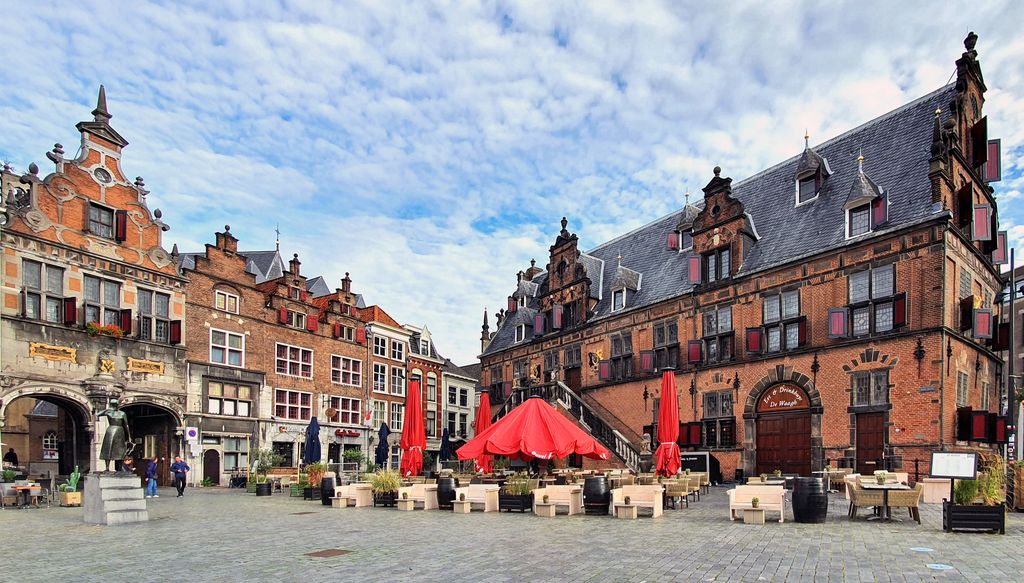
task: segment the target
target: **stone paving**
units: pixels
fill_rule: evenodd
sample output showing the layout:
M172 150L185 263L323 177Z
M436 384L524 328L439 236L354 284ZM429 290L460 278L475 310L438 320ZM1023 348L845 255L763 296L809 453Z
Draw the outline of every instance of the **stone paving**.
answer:
M1009 515L1006 535L941 532L941 509L936 505L922 505L922 526L908 519L890 524L846 520L846 501L833 494L827 523L814 525L796 523L771 521L761 527L728 521L725 488L714 488L688 509L668 510L663 518L631 521L581 516L548 519L515 513L456 515L449 512L401 512L391 509L335 509L279 494L263 499L239 490L191 489L179 500L169 488L149 501L150 523L113 527L84 525L80 507L0 511L3 544L0 559L0 580L22 582L49 581L388 581L780 581L1024 581L1024 515ZM304 554L327 549L344 549L350 554L323 558ZM950 570L932 570L928 564L945 564Z

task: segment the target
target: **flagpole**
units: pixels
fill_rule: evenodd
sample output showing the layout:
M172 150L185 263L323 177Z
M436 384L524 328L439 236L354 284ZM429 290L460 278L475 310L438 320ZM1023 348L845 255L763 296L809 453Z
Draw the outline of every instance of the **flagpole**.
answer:
M1006 451L1008 464L1016 460L1016 422L1018 417L1016 409L1014 388L1015 350L1015 308L1016 294L1015 261L1014 250L1011 246L1009 250L1010 258L1010 285L1009 304L1010 308L1008 342L1008 357L1006 383L1007 399L1007 424L1009 432Z

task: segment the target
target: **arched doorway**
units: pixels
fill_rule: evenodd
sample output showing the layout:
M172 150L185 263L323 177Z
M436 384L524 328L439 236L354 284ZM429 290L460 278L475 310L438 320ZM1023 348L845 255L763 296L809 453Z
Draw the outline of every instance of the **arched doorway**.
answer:
M203 473L204 481L208 480L214 485L220 485L220 455L218 451L214 449L207 449L203 455Z
M13 448L18 457L19 471L27 475L57 478L70 475L77 465L83 475L91 471L92 427L90 413L86 405L55 392L27 390L6 395L4 399L3 415L4 425L3 431L4 453Z
M804 390L794 384L780 383L766 389L758 399L756 409L757 417L756 474L770 473L776 470L789 474L810 475L812 446L811 433L811 414L809 398Z
M168 486L172 484L169 468L175 455L181 455L177 433L178 417L167 409L151 402L131 402L122 407L127 417L130 438L133 445L130 456L134 458L137 473L143 476L146 465L143 461L156 457L163 458L158 465L157 482L159 486Z

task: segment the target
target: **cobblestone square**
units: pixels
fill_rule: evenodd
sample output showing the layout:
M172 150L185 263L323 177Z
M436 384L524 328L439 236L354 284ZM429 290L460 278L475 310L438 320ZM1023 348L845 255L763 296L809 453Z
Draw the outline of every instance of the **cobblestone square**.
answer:
M236 490L191 489L179 500L169 488L149 502L151 522L117 528L83 525L81 508L3 510L0 517L6 537L0 565L3 580L25 582L65 580L88 581L605 581L1021 581L1024 562L1019 553L1024 536L1024 515L1009 514L1006 535L941 532L941 511L937 505L922 505L922 526L908 520L886 524L846 519L846 500L832 494L827 523L814 525L793 523L791 509L781 525L770 515L763 527L728 521L726 487L717 487L687 508L666 511L664 518L629 521L593 516L543 518L515 513L457 515L447 512L363 508L339 510L280 494L264 499ZM322 558L306 554L337 548L349 553ZM933 570L928 564L949 565L949 570Z

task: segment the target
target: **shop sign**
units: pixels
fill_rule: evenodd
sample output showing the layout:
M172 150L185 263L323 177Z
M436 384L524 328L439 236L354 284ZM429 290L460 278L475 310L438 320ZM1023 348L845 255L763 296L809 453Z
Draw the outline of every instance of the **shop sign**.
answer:
M73 348L32 342L30 345L30 356L37 357L52 361L59 361L76 362L77 349Z
M128 371L163 375L165 370L165 364L161 362L141 359L127 358L128 366L127 364Z
M766 413L787 411L805 409L809 407L809 402L805 392L800 388L791 384L778 384L767 389L762 395L759 400L757 410L761 413Z

